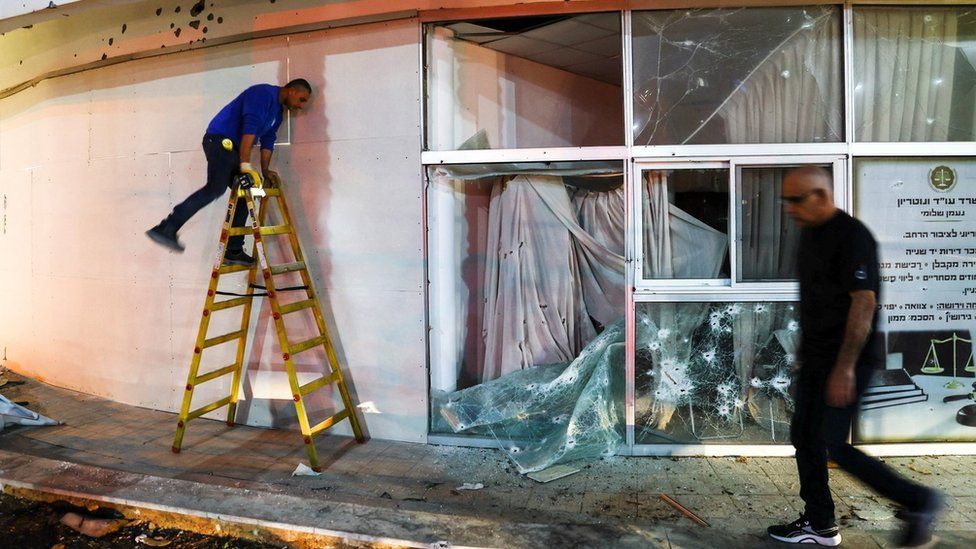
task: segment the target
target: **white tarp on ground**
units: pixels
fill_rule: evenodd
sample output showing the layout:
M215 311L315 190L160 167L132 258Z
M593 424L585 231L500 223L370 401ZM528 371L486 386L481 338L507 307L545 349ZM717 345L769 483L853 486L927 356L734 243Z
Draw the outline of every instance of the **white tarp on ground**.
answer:
M11 401L2 395L0 395L0 431L2 431L6 425L18 425L33 426L58 425L59 422L32 411Z

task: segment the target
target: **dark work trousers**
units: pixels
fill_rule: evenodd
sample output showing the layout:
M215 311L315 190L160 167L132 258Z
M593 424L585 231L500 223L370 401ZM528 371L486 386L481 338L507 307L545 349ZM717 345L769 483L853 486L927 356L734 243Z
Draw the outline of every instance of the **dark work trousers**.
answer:
M224 136L208 133L204 135L202 146L207 160L207 180L206 185L193 193L176 207L164 222L175 231L180 229L187 221L201 209L224 195L225 191L229 188L233 189L235 176L239 174L240 156L238 150L227 150L221 145ZM240 198L237 203L232 224L233 228L244 226L248 213L245 199ZM242 251L244 236L239 235L228 238L227 252L233 254Z
M834 506L828 486L828 457L877 493L894 501L908 510L916 510L926 499L928 489L897 474L882 462L865 454L848 443L848 437L859 399L869 380L873 366L869 364L858 366L856 372L857 398L854 404L844 408L827 406L825 398L828 375L835 362L833 358L804 357L797 381L795 407L791 425L791 438L796 451L796 460L800 483L800 495L805 503L805 515L815 529L834 524Z

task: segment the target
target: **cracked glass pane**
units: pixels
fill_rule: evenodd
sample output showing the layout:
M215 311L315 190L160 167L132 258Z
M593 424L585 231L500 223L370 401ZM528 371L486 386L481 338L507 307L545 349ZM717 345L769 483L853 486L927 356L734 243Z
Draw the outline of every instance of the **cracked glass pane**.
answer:
M776 444L788 442L793 400L790 391L793 382L792 365L799 341L798 306L790 302L686 303L640 303L636 311L637 334L635 378L635 441L639 444L675 443L686 444Z
M857 141L895 142L906 141L976 141L976 9L972 6L931 6L927 7L859 7L854 9L854 85L855 133Z
M799 240L799 227L784 211L780 198L782 193L782 181L785 175L792 167L778 166L774 167L743 167L739 174L740 197L736 202L738 209L737 221L740 238L738 244L739 272L738 281L769 281L796 279L796 255ZM831 166L822 166L829 170Z
M643 278L648 279L704 279L729 278L728 240L729 172L728 168L700 168L696 169L666 169L643 171L641 215L643 230Z
M834 6L680 10L635 12L633 18L634 126L635 145L832 142L843 141L842 41L840 8Z
M619 418L623 401L624 350L623 319L625 308L624 247L626 222L622 166L617 162L558 162L429 167L428 205L431 338L431 433L494 436L523 472L541 469L556 462L616 452L622 436Z

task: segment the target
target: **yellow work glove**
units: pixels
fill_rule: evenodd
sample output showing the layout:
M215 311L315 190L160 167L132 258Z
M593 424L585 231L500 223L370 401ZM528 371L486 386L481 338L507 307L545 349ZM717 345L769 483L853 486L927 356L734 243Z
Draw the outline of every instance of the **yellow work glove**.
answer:
M263 189L261 176L253 168L249 162L242 162L240 165L240 172L250 176L252 180L251 193L254 196L265 196L266 194Z
M262 179L256 170L254 170L250 163L246 162L242 162L240 165L240 170L241 174L246 174L251 176L252 182L252 186L258 188L262 187Z

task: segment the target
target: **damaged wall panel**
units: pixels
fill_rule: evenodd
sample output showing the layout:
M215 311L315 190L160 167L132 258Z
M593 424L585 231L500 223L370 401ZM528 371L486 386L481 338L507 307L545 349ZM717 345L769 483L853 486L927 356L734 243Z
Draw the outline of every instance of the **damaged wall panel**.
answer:
M338 352L372 437L423 442L426 436L423 277L419 115L419 46L416 19L253 41L125 63L54 79L0 101L3 191L17 208L16 231L0 237L3 316L0 322L9 367L52 383L136 405L175 411L179 406L222 216L223 199L198 213L181 231L187 252L173 255L152 244L142 233L204 182L206 164L199 144L207 122L221 107L251 83L306 77L317 90L309 107L291 123L301 143L290 145L286 124L281 128L274 164L290 188L289 202ZM244 395L253 397L238 418L254 425L294 425L290 393L278 394L286 384L268 311L259 301L249 366L261 371L246 378ZM380 107L381 112L409 113L365 124L354 116ZM196 404L227 390L229 378L197 393ZM310 402L315 416L333 405L326 390ZM324 366L310 355L299 367L310 375Z

